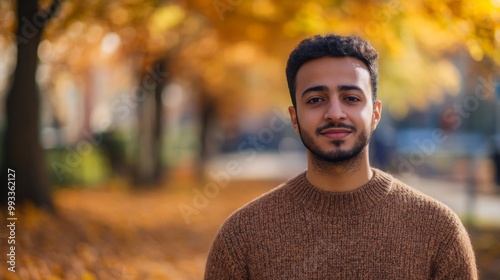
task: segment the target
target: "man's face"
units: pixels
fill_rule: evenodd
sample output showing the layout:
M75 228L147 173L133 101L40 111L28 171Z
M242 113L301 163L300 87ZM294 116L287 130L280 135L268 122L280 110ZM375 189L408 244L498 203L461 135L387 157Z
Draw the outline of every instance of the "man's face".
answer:
M292 122L296 132L300 137L312 156L330 162L341 162L358 157L369 142L371 134L380 119L381 107L381 101L373 102L369 71L365 64L356 58L348 57L324 57L304 63L299 69L296 76L296 109L292 105L289 109Z

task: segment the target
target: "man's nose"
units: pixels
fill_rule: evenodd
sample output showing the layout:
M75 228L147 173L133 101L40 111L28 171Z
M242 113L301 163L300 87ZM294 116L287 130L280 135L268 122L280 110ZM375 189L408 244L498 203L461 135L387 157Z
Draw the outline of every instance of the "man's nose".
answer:
M328 104L328 106L324 115L325 120L333 122L342 121L340 120L345 120L346 116L344 109L340 100L331 100Z

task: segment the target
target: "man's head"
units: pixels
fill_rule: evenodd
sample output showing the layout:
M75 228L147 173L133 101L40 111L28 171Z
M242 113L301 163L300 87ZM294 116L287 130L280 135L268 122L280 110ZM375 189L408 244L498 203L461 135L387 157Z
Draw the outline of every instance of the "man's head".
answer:
M381 102L376 100L377 70L376 60L378 56L376 52L368 43L357 37L343 37L335 35L329 35L324 37L318 36L302 41L290 56L287 67L287 77L293 104L289 109L292 123L297 134L299 134L311 157L313 164L317 165L344 164L357 162L361 157L367 159L365 149L376 126L381 116Z
M293 50L289 57L286 68L286 75L289 90L293 106L296 106L296 98L295 94L296 88L296 76L299 69L303 64L311 60L323 57L350 57L357 58L365 64L370 74L371 88L374 102L377 98L378 76L378 67L377 63L378 53L370 44L359 37L355 36L342 36L330 34L325 36L318 35L304 40Z

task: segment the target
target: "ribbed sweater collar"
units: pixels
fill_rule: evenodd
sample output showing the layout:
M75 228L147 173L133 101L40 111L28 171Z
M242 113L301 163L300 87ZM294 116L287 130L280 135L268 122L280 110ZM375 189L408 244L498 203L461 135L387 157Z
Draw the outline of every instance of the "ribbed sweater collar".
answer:
M357 215L365 212L371 209L380 203L387 195L391 189L393 180L392 176L377 169L372 169L375 175L364 185L352 191L346 192L331 192L320 189L312 185L306 178L306 171L293 178L288 181L289 188L293 202L300 204L307 209L320 213L332 216L336 216ZM334 179L331 184L335 184Z

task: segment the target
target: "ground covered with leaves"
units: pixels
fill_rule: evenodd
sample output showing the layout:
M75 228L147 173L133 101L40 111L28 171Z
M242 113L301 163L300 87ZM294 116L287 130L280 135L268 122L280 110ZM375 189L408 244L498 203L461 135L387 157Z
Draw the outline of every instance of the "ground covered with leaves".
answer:
M58 190L55 194L55 202L58 210L56 215L49 214L28 205L16 210L17 218L15 236L16 245L15 273L8 271L9 265L5 259L9 249L5 241L8 233L2 228L1 250L2 262L0 272L0 279L80 279L84 280L103 279L202 279L207 254L211 243L220 225L230 213L252 199L276 186L278 182L232 182L224 189L213 189L205 199L200 198L200 194L206 189L207 184L190 182L170 182L168 188L148 190L132 190L121 187L119 181L97 189L68 189ZM500 228L475 228L470 230L478 258L482 279L500 279ZM5 213L2 209L1 221L6 221Z

